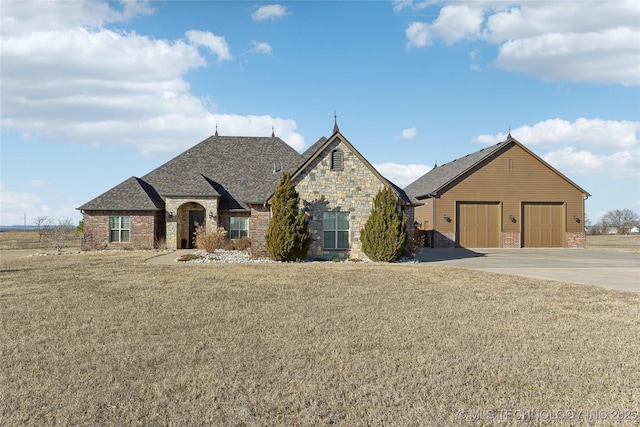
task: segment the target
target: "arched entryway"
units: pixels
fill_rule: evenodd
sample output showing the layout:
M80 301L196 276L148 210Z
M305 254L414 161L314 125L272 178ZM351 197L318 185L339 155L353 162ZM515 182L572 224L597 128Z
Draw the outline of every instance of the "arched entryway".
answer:
M178 208L177 219L177 242L178 248L186 249L195 248L195 234L196 228L200 225L204 226L206 221L205 208L200 204L193 202L189 202L182 205Z

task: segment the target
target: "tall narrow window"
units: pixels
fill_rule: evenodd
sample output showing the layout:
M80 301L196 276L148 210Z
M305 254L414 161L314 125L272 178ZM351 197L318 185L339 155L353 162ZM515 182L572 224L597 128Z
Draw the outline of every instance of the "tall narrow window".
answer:
M110 216L110 242L116 243L129 242L130 240L130 216Z
M324 246L325 249L349 249L349 212L324 212L323 216Z
M339 150L335 150L331 152L331 170L343 170L343 153Z
M249 225L249 217L230 217L230 222L229 239L237 239L245 237L248 237Z

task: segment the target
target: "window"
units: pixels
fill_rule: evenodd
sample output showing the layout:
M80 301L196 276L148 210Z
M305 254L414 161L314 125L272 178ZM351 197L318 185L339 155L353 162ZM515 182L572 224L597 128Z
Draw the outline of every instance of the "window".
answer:
M324 241L324 249L349 249L349 213L341 212L324 212L323 217Z
M331 152L331 170L343 170L343 154L340 150L335 150Z
M110 216L110 242L130 242L130 216Z
M237 239L245 237L248 237L249 223L249 217L230 217L230 224L229 239Z

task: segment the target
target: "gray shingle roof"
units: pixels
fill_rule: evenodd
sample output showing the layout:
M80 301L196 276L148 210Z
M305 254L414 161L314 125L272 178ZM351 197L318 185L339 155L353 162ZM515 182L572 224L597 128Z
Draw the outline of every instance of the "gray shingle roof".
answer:
M473 153L436 167L412 183L405 187L405 191L412 196L421 199L426 197L431 194L434 194L446 185L463 174L474 166L490 156L500 149L505 146L508 141L504 141L497 144L482 149Z
M436 167L406 187L405 190L409 195L418 199L422 199L435 195L446 186L462 176L480 163L510 146L517 145L544 164L559 176L565 180L587 196L591 195L535 154L514 138L510 134L506 140L480 150L457 159L449 163Z
M135 210L152 211L164 209L164 203L162 199L152 186L140 179L135 177L131 177L99 196L78 208L78 209L87 211L94 210Z
M244 209L248 203L264 203L272 193L280 177L273 169L295 171L305 158L278 137L229 137L216 135L208 138L142 177L142 180L133 177L79 208L83 210L99 210L128 209L158 209L156 198L160 196L183 196L202 197L221 196L220 209ZM153 195L146 191L147 201L143 200L145 195L138 192L136 198L130 199L132 179L148 184Z
M321 147L322 147L327 140L327 138L323 136L324 137L322 137L303 152L302 155L305 161L315 154L316 151Z

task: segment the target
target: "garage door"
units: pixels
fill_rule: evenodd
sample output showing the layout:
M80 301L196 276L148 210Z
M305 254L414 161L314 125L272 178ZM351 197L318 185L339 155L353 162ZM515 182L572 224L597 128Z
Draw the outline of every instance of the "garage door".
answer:
M523 206L523 221L524 247L564 247L564 203L525 203Z
M458 247L479 248L500 247L500 207L499 203L458 202L458 223L457 227L458 233Z

